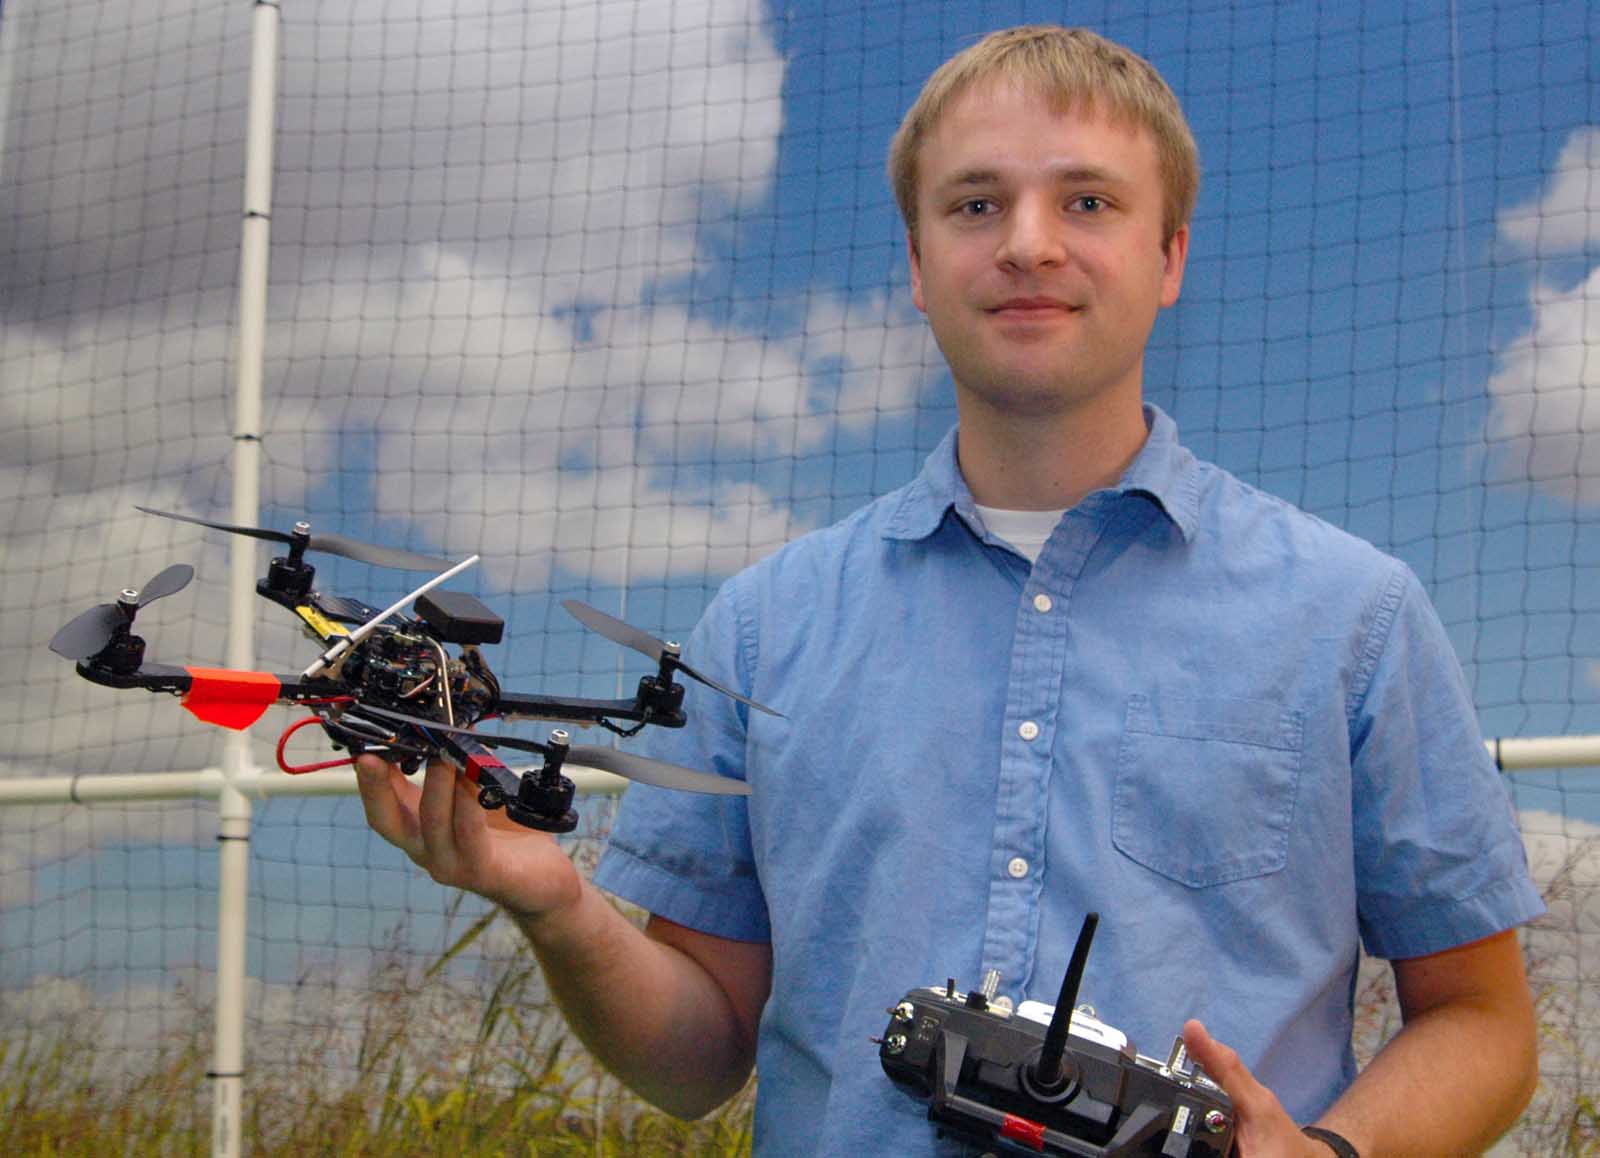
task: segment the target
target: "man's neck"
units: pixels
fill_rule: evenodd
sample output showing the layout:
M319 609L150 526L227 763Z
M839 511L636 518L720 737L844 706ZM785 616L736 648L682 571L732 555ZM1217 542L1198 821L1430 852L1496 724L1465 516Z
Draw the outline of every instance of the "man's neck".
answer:
M1117 483L1149 437L1141 403L1136 397L1132 402L1098 407L1095 412L1023 417L999 415L977 407L961 407L959 417L958 459L962 475L975 499L981 505L1012 510L1057 510L1071 508L1090 492Z

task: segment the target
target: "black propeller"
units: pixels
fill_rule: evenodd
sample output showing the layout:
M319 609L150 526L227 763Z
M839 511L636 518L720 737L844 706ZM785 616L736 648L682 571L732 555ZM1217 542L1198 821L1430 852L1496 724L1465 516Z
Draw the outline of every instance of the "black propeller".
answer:
M187 564L174 564L150 579L141 591L127 590L118 602L99 605L79 615L57 631L49 644L51 650L68 659L76 661L88 659L103 650L121 627L131 624L137 611L155 600L181 591L193 578L194 568Z
M454 565L452 560L369 544L337 534L309 534L309 524L298 524L295 533L223 523L136 505L141 512L210 528L289 545L296 559L299 554L292 549L319 551L386 568L421 571L439 571Z
M749 783L691 769L680 765L633 755L613 748L575 745L566 750L567 761L613 773L637 782L654 786L710 794L733 795L750 795ZM362 705L352 711L381 717L425 729L470 737L492 747L497 746L549 755L551 745L523 738L478 732L368 705Z
M665 659L672 670L679 671L698 682L766 714L782 718L780 713L741 694L696 671L681 659L675 645L670 645L646 632L580 601L567 598L561 605L585 626L615 643L639 652L659 664Z
M690 769L680 765L634 755L614 748L591 746L574 746L569 749L568 759L579 764L604 770L643 784L711 794L748 796L752 790L747 782Z

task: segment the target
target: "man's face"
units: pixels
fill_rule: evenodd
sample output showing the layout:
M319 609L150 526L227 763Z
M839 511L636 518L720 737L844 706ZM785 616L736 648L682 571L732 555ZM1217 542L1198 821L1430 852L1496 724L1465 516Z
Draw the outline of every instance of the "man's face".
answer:
M1140 397L1144 348L1157 313L1178 298L1187 250L1187 225L1163 247L1163 187L1154 143L1147 131L1076 111L1057 113L1041 98L1009 84L989 83L959 95L924 142L918 165L918 238L911 248L912 291L949 363L964 406L985 405L1007 415L1057 415L1116 395Z

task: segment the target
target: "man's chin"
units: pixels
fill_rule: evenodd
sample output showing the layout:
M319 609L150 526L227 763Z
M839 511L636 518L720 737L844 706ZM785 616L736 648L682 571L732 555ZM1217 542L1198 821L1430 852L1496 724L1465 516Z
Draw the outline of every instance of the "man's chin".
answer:
M1112 401L1119 394L1128 393L1136 404L1139 392L1137 379L1112 379L1106 376L1091 377L1063 372L1061 359L1057 358L1047 365L1015 362L990 366L981 374L956 374L957 393L968 395L977 403L996 412L1015 417L1045 419L1079 411L1087 404Z
M1041 378L1009 376L1004 378L990 378L976 388L968 388L965 392L988 408L1017 418L1048 418L1072 409L1092 393L1079 384L1054 378Z

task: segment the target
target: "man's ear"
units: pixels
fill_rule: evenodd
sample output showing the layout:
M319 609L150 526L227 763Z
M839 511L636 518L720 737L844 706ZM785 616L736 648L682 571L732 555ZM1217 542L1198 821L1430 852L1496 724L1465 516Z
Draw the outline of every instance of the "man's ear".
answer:
M908 229L905 234L911 280L913 302L920 311L927 312L923 294L919 252L914 234Z
M1164 266L1162 280L1161 307L1170 307L1178 300L1186 264L1190 234L1190 229L1187 223L1176 230L1164 249Z

